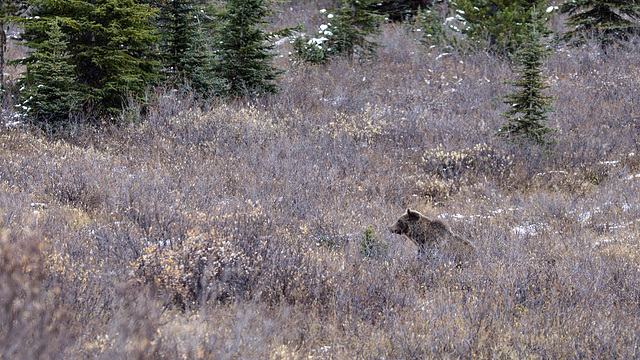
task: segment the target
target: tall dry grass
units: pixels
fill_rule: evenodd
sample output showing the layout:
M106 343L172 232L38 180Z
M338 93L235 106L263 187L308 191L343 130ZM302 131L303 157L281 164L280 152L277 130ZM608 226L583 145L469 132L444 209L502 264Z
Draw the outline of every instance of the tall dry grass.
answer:
M376 61L363 64L337 59L322 67L291 66L284 57L277 61L289 71L278 80L283 90L277 95L199 107L194 101L158 89L143 121L95 128L91 119L77 118L65 139L57 139L23 128L2 128L0 135L0 228L4 229L0 262L0 351L7 358L201 359L538 358L637 358L640 300L637 225L639 210L638 88L640 63L637 44L603 54L595 47L561 50L547 61L556 110L549 125L558 129L552 156L505 143L493 136L503 122L501 96L511 90L502 82L514 76L507 62L484 54L442 56L425 52L402 25L388 25L380 39L384 45ZM479 249L478 259L460 270L436 259L419 258L415 246L385 230L408 206L447 220L455 231L473 240ZM366 258L359 252L361 236L368 225L389 247L386 257Z

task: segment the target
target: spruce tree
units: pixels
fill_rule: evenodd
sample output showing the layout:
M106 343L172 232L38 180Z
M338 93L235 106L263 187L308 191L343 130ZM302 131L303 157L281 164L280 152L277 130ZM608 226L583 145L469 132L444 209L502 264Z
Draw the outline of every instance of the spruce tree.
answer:
M522 45L520 35L525 34L528 30L525 24L529 22L534 11L543 24L538 31L546 35L550 33L545 24L551 15L545 12L546 0L458 0L453 3L456 9L456 17L462 25L459 31L467 36L474 43L495 53L508 55L512 53Z
M267 39L264 30L259 27L267 22L265 18L271 13L269 0L227 0L225 8L218 17L220 23L216 32L215 41L216 67L219 77L223 79L227 88L222 94L234 96L253 95L278 92L278 86L272 82L284 71L275 68L271 65L271 61L277 54L272 51L274 46L265 43Z
M575 0L564 3L560 8L560 12L569 14L567 25L575 26L573 30L569 31L564 35L567 40L582 35L591 35L598 32L602 35L604 39L608 41L615 38L619 39L624 38L630 33L637 33L640 29L638 22L640 21L640 2L627 0Z
M172 0L159 4L159 30L161 38L161 56L164 74L166 79L175 84L184 90L193 91L196 96L202 98L209 98L216 88L220 88L220 80L216 76L213 60L213 54L207 41L207 23L210 17L205 13L203 4L193 0Z
M375 14L367 9L375 0L340 0L342 6L335 10L335 15L333 19L330 19L330 30L332 33L327 44L329 51L332 55L346 55L349 57L356 55L361 58L370 58L375 55L378 44L367 39L368 36L377 34L381 31L377 28L383 18L379 15Z
M150 23L151 18L155 15L150 6L133 0L30 0L29 16L22 19L24 31L22 37L27 47L35 48L48 38L46 33L52 21L57 18L69 53L69 62L76 70L76 83L83 86L88 96L88 102L93 103L95 109L111 114L121 112L127 98L131 96L138 100L143 100L144 91L149 83L155 78L156 72L155 63L151 60L153 55L153 45L156 40L155 32ZM29 65L38 61L32 55L19 61L24 65Z
M193 39L198 30L198 13L199 7L195 0L166 0L158 3L158 27L161 43L160 48L164 72L169 75L182 72L184 70L183 61L183 55L192 45Z
M516 80L509 83L519 88L519 91L504 96L503 102L511 108L501 115L508 120L508 124L498 130L497 135L524 143L528 142L543 146L547 146L553 143L548 136L555 130L543 124L548 120L547 112L554 111L550 104L553 98L542 93L549 87L546 82L547 77L543 75L544 61L550 53L546 45L542 41L543 34L540 30L544 25L534 14L531 21L526 24L526 31L522 38L522 47L515 53L515 59L520 77Z
M375 2L371 0L340 0L341 7L327 11L323 10L327 17L327 23L321 25L318 31L318 37L310 38L306 36L299 36L293 41L294 55L295 59L318 64L326 62L330 57L343 55L351 58L370 59L375 56L378 44L368 39L372 35L379 34L379 25L383 17L367 9Z
M30 55L35 61L27 65L26 76L19 81L19 85L25 87L22 91L23 107L39 125L46 127L58 127L69 118L69 114L75 111L85 99L83 94L76 82L76 76L74 66L69 63L70 57L67 51L67 45L57 19L50 22L50 28L46 33L47 37Z
M199 27L192 38L193 40L190 45L182 55L181 63L182 69L181 73L184 84L183 89L191 91L200 99L208 99L216 95L228 93L229 89L227 80L221 77L215 66L214 52L210 50L208 46L204 28Z
M417 12L413 18L412 23L412 28L415 34L420 34L419 40L425 47L430 48L435 47L448 48L456 43L456 37L448 35L446 27L443 25L444 19L436 9L425 9Z

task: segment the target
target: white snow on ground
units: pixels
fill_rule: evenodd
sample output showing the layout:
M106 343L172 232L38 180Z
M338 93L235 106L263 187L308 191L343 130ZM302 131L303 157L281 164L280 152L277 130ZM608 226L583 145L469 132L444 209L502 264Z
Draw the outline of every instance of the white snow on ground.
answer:
M456 219L475 218L486 219L491 218L506 211L522 211L522 207L516 208L498 209L482 214L468 215L443 213L437 216L442 219L451 218ZM526 223L514 227L510 230L515 234L523 236L529 235L529 236L538 234L543 229L549 226L543 223L535 224ZM584 225L587 224L594 224L591 222L593 215L603 212L599 206L593 209L581 212L575 211L569 211L567 215L577 214L576 221ZM640 219L636 219L626 223L614 224L608 223L596 224L596 226L607 229L609 231L613 231L617 229L626 228L637 223L640 223ZM560 170L537 173L536 175L541 176L549 174L569 174L565 171ZM629 203L624 203L619 205L623 212L630 212L633 208ZM601 161L600 164L615 166L619 164L621 160L614 160L610 161ZM625 177L626 180L640 179L640 174L633 174ZM594 244L593 246L599 246L606 243L615 241L615 239L603 240ZM604 203L602 206L613 205L610 203ZM635 156L635 153L630 153L626 156Z
M615 238L609 238L611 239L606 239L593 243L591 246L592 249L597 247L603 245L616 242L618 240Z
M437 217L441 219L474 219L472 218L487 219L491 218L506 211L515 212L525 209L521 207L512 207L505 209L498 209L490 211L488 214L478 214L470 215L441 213ZM545 223L527 223L515 226L511 229L512 233L521 236L533 236L538 234L543 230L549 228L549 225ZM603 212L600 207L591 210L583 212L571 211L566 214L568 215L577 213L576 221L584 225L593 224L591 220L594 214ZM625 223L598 223L594 225L600 228L605 229L610 232L620 229L627 228L637 223L640 223L640 219L636 219ZM632 209L632 205L626 204L619 205L624 212L628 212ZM602 206L611 205L610 203L606 203ZM597 246L602 243L602 241L593 246ZM609 242L604 240L604 243Z
M568 172L567 171L559 170L557 171L551 171L539 173L536 174L536 176L540 176L548 174L552 174L556 173L563 174L568 174Z
M533 236L538 234L539 230L543 229L547 227L546 224L529 224L525 225L515 226L512 230L513 233L522 236Z

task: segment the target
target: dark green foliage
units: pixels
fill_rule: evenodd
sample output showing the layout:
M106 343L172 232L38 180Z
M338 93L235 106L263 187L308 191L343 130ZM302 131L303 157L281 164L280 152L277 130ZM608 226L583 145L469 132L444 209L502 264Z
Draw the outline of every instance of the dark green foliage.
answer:
M200 5L192 0L170 0L158 3L158 28L161 40L160 53L165 72L169 74L179 73L185 71L185 62L183 55L194 47L194 39L200 32L199 28L200 22L199 13Z
M70 57L67 51L67 42L63 40L64 35L60 29L59 21L55 19L50 23L50 30L46 31L47 39L37 45L36 49L29 55L34 61L27 65L26 76L18 83L24 88L21 92L23 101L22 107L38 123L43 126L51 126L56 127L69 118L69 114L78 109L79 104L83 103L86 98L80 87L75 81L75 67L69 63Z
M212 23L212 17L205 13L204 6L196 1L190 0L176 0L159 3L159 30L161 38L161 56L165 78L184 90L191 91L199 98L207 98L213 95L220 81L215 74L213 54L207 41L208 29L208 23Z
M181 64L180 79L184 80L184 85L183 89L194 93L198 99L208 99L218 94L224 94L229 92L230 88L229 84L225 78L220 75L215 66L214 52L209 49L203 27L199 28L194 35L192 43L182 55Z
M569 39L580 36L599 35L609 40L625 38L630 33L636 33L640 30L638 22L640 19L640 2L627 0L575 0L565 2L560 8L561 13L565 13L569 14L567 24L575 28L565 34L565 38Z
M275 68L269 63L276 54L272 52L273 45L264 44L267 39L264 30L259 27L266 23L265 17L271 13L269 0L228 0L224 9L219 16L220 24L215 36L216 66L220 76L226 84L227 89L224 93L232 96L253 95L264 93L275 93L279 88L272 82L282 71Z
M373 231L372 226L368 226L364 231L360 241L359 251L363 256L373 258L381 258L387 255L388 248L388 244L384 241L379 238Z
M527 32L526 24L531 18L531 13L536 11L536 15L545 25L549 18L549 14L545 10L547 0L459 0L454 3L456 8L456 16L461 23L460 32L468 36L475 45L500 54L506 53L511 54L522 44L519 36ZM547 35L550 31L543 25L539 30L542 34Z
M321 64L326 62L329 58L329 54L327 46L322 44L328 39L323 36L316 38L309 39L308 37L303 35L304 36L297 36L292 43L292 46L294 51L292 57L297 61L315 64Z
M553 110L550 104L552 97L543 94L543 90L549 87L546 83L546 78L543 74L544 61L550 52L542 41L543 34L540 30L544 25L534 14L531 21L526 24L526 34L521 35L523 44L521 48L516 52L515 59L521 77L509 83L521 89L517 92L511 93L504 97L504 103L510 105L510 109L501 115L510 122L498 130L497 136L510 138L517 141L530 142L540 145L549 145L553 142L547 136L555 130L543 124L548 118L547 113Z
M413 18L412 25L413 30L419 37L420 42L427 47L438 46L447 46L455 42L455 37L447 36L447 28L443 25L444 19L436 10L428 9L417 11Z
M374 0L340 0L341 7L327 12L327 24L322 24L318 30L318 38L309 38L305 36L298 37L293 43L295 53L294 58L307 62L318 63L326 62L331 56L344 55L352 58L369 59L375 56L378 44L368 39L369 36L379 34L378 27L383 17L366 9L373 4Z
M83 86L89 101L100 111L113 114L122 110L126 97L132 97L140 101L147 86L155 77L155 64L151 59L153 52L152 46L156 39L154 31L149 22L154 13L150 6L131 0L73 0L31 0L29 17L24 18L22 22L24 29L23 39L29 48L38 48L48 37L47 32L53 19L58 19L63 38L67 43L70 64L75 68L76 76L75 82ZM37 60L32 55L20 61L24 65L34 64Z
M378 24L382 21L382 17L366 10L366 7L373 3L373 0L341 0L341 7L335 10L334 18L329 20L331 24L329 27L331 34L327 36L329 40L327 44L329 52L333 55L346 55L350 57L356 55L360 58L371 58L375 55L378 44L367 39L368 36L379 34Z

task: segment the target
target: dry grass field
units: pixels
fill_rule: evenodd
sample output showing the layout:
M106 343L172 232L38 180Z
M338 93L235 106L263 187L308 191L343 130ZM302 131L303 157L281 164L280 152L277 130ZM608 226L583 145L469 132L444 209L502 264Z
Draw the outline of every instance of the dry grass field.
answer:
M503 123L501 96L512 90L502 82L515 76L506 60L480 53L468 55L428 53L402 25L386 25L379 40L383 45L375 62L361 63L337 59L324 66L293 66L285 55L275 64L288 70L278 81L280 94L199 107L191 98L177 98L169 91L155 90L144 120L99 127L79 116L63 139L24 128L2 126L0 134L0 359L489 359L627 359L640 357L640 196L640 45L633 43L604 53L595 46L561 48L546 62L556 109L548 125L557 129L556 144L550 155L504 142L493 135ZM386 229L409 207L445 220L455 232L475 242L478 257L460 269L441 259L418 256L416 246ZM389 247L368 258L361 254L361 242L368 227L373 246ZM127 115L136 119L135 107Z

